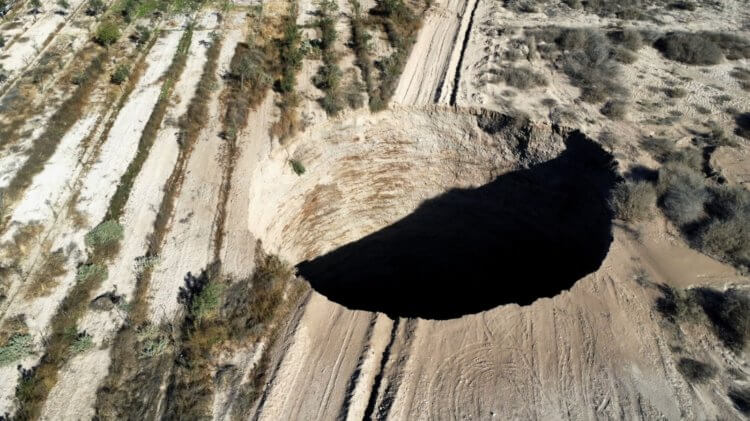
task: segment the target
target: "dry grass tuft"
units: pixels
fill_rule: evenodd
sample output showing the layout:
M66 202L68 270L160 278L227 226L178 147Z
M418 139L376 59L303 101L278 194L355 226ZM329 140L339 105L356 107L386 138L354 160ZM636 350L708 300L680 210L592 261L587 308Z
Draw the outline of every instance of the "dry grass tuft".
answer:
M49 295L58 284L59 278L66 273L66 266L67 258L61 249L51 253L46 253L42 256L43 262L41 266L32 276L29 284L25 290L24 295L27 299L40 297Z

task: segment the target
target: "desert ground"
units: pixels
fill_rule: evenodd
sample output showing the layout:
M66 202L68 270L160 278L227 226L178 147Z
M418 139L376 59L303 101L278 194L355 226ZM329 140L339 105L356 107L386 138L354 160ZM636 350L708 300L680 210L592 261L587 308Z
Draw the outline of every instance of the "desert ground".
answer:
M741 0L221 0L0 0L0 335L0 420L159 419L347 420L636 419L743 419L750 416L750 51L750 8Z

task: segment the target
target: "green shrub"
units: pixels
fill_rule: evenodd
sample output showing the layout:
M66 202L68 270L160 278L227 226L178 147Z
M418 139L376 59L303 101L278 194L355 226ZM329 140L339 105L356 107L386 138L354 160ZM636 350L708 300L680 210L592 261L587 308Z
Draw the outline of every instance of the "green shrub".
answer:
M196 296L192 299L190 309L191 314L197 322L215 317L221 300L221 296L224 288L223 284L213 281L209 281Z
M62 9L65 10L67 10L70 6L67 0L57 0L56 4Z
M108 220L103 222L86 234L85 239L85 243L87 246L95 249L98 248L106 247L123 239L124 235L123 227L117 222L113 220Z
M304 174L306 170L304 166L300 161L295 159L290 159L289 162L293 170L298 176Z
M96 32L95 38L96 42L103 46L108 46L114 43L118 40L120 36L120 32L119 28L117 24L111 21L107 21L100 24Z
M134 33L130 37L131 41L135 42L139 47L144 45L150 39L151 35L151 30L147 27L143 25L137 25Z
M33 340L30 334L16 334L10 338L6 344L0 346L0 367L10 364L33 353Z
M708 195L702 175L683 165L675 164L666 164L659 170L658 183L661 206L666 216L679 227L696 222L704 215L704 205L708 199Z
M689 358L681 358L678 362L677 367L678 371L685 377L685 379L692 383L705 383L716 375L717 369L712 365L696 360Z
M673 32L665 35L658 39L654 46L668 59L692 65L711 65L720 63L723 57L722 51L717 44L701 34L678 32Z
M101 14L106 10L106 6L102 0L88 0L87 4L86 13L91 16L95 16Z
M112 74L110 79L111 83L118 85L122 84L129 76L130 70L128 66L124 64L119 64L116 68Z
M77 334L70 346L70 352L73 354L78 354L88 350L93 347L93 337L85 332L82 332Z
M143 359L156 357L164 353L168 348L170 344L170 338L167 332L158 326L150 324L148 324L138 329L137 336L137 340L141 347L138 356Z
M87 282L91 281L96 282L106 279L108 275L107 267L99 264L86 264L79 267L76 273L76 282Z
M653 212L656 201L656 192L654 186L647 182L643 181L637 182L628 181L618 183L613 190L610 205L614 212L617 218L626 221L638 221L650 219L653 215Z

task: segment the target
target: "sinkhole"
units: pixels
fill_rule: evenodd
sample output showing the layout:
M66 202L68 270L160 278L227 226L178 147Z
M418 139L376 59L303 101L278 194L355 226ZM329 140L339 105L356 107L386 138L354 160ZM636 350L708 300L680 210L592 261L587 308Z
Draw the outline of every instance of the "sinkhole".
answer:
M607 204L610 191L618 177L612 156L581 132L480 109L399 109L373 115L358 115L310 130L286 148L285 155L273 154L254 173L250 196L250 230L271 250L297 265L298 272L319 293L348 308L386 313L389 317L454 318L511 303L526 305L541 297L551 297L571 287L576 281L599 268L612 242L612 215ZM289 167L289 158L302 162L307 171L299 177Z

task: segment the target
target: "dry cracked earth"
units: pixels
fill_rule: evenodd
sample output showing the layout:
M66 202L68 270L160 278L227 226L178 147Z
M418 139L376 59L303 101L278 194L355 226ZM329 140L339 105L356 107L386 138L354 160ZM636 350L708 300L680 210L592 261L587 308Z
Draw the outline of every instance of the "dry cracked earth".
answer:
M750 10L745 0L57 0L0 1L0 420L159 419L347 420L636 419L743 419L750 416L750 277Z

